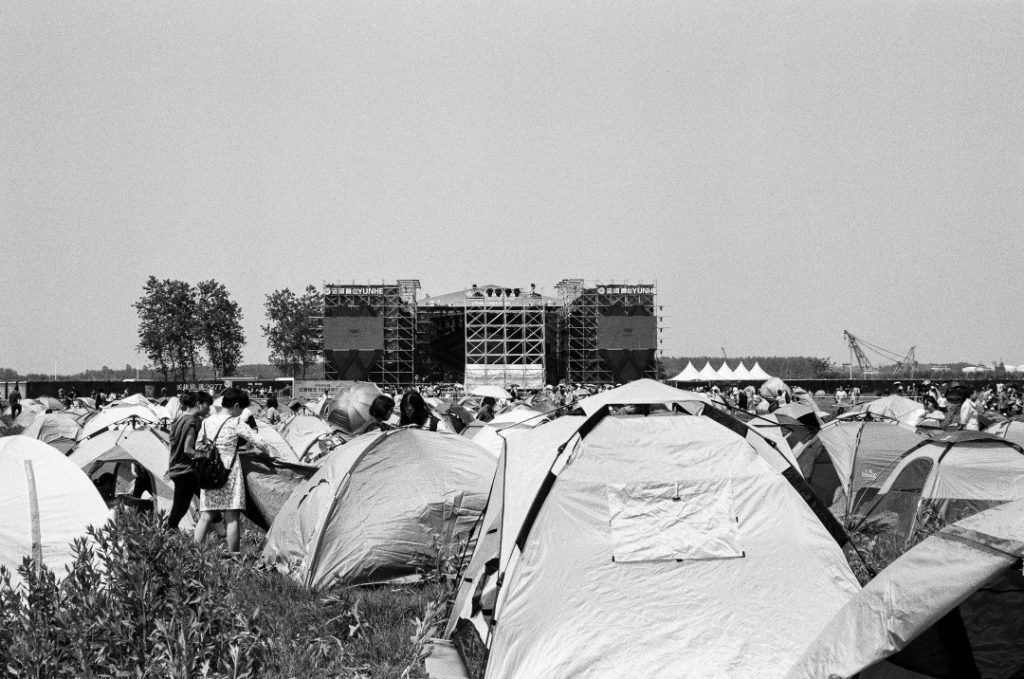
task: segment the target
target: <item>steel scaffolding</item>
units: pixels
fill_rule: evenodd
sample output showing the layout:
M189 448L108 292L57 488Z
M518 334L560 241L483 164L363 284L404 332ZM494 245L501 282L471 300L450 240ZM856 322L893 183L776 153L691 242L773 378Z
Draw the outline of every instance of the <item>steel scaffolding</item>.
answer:
M656 290L654 284L605 283L585 284L582 279L565 279L556 285L561 303L560 313L562 324L561 360L565 368L566 380L571 383L597 384L615 382L615 377L610 367L601 356L598 341L598 328L601 317L614 314L621 310L640 311L641 315L656 316ZM657 378L656 363L644 371L644 377Z
M498 294L487 295L480 291L467 294L465 309L465 381L467 388L482 384L495 384L500 385L517 384L523 387L538 388L544 385L546 366L546 342L545 305L542 298L510 289L488 289L492 293L496 290Z
M329 317L356 310L363 315L381 317L383 321L383 344L381 356L372 367L367 378L375 383L396 386L413 385L415 377L416 321L416 291L419 287L419 281L410 279L376 285L358 285L324 284L324 315ZM343 379L325 358L325 379Z

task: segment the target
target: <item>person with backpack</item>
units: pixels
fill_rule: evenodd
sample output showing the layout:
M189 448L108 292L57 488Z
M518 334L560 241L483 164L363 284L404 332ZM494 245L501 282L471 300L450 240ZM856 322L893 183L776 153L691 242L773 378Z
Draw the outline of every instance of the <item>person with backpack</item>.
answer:
M199 494L199 488L193 465L193 459L196 454L195 445L201 423L196 394L191 391L180 394L180 413L171 425L169 448L170 452L169 468L167 474L174 486L174 491L172 507L167 520L167 529L176 531L181 520L187 512L194 496Z
M237 459L240 439L247 441L255 448L267 454L272 454L272 448L255 430L241 419L242 412L249 404L248 395L243 391L230 387L222 391L222 410L204 420L200 428L199 440L204 446L208 443L213 446L227 472L226 482L220 487L200 488L200 517L193 537L198 544L204 542L215 512L223 513L226 529L227 552L237 555L240 545L240 515L245 506L245 489L241 466Z

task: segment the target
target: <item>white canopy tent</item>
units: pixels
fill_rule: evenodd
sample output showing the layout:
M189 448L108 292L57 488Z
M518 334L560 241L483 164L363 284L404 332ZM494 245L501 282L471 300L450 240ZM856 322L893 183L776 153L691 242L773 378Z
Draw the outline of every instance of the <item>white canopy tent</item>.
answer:
M754 380L768 380L771 376L760 367L759 362L755 362L754 366L750 370L749 379Z
M736 379L735 374L728 366L727 362L723 361L722 366L718 369L717 374L717 379L720 381L732 381Z
M706 362L705 366L699 371L700 381L713 381L717 380L717 371L711 366L710 362Z
M738 381L751 379L751 375L750 370L746 367L742 361L733 372L734 379L738 380Z
M678 374L668 381L682 382L695 381L701 381L700 373L689 360L686 367Z

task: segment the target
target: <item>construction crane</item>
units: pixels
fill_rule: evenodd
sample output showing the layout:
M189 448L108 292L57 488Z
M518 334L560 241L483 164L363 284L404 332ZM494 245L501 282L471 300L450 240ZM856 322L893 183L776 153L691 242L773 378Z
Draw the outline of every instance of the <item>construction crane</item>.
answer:
M881 371L874 366L864 352L865 348L869 350L888 361L892 361L894 365L891 375L895 377L901 375L905 370L912 379L918 364L915 357L916 346L912 346L904 356L868 342L855 336L845 329L844 334L851 352L851 375L854 356L863 375L877 374Z

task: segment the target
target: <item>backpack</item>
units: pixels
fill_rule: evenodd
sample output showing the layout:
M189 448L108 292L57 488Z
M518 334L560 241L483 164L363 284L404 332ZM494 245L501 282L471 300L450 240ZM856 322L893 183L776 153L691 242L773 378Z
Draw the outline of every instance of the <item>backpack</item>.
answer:
M215 489L223 487L227 482L237 454L233 455L230 465L225 467L215 443L223 427L230 418L220 424L212 442L205 437L196 443L196 456L192 459L198 486L202 489Z

